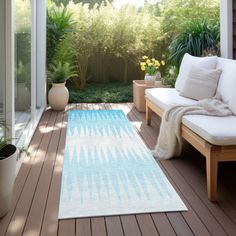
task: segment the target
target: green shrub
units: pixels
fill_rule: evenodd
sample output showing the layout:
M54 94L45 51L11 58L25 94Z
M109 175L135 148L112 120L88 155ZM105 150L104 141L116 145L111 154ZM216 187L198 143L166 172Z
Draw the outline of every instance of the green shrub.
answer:
M170 66L167 73L166 74L166 75L161 78L162 82L164 85L168 85L172 87L175 87L175 83L179 72L178 68L174 66Z
M162 0L161 26L161 30L163 35L163 39L168 45L178 33L182 31L185 26L194 21L205 20L210 21L216 22L214 21L219 21L220 17L219 18L220 13L219 0L180 0Z
M84 90L80 91L77 90L69 86L70 96L70 102L75 103L84 103L89 102L87 103L106 102L112 103L125 102L132 102L133 100L133 95L132 84L124 85L121 83L115 83L99 84L93 83L91 84L87 84Z
M179 67L183 57L186 52L194 56L202 56L203 52L207 50L213 49L217 55L218 50L218 46L220 41L220 28L218 23L213 24L200 20L193 22L187 24L171 43L169 47L169 59L172 65Z
M48 7L47 12L47 65L49 65L53 61L58 44L65 38L66 34L73 31L73 26L75 22L73 21L72 17L72 13L67 11L67 8L63 7L64 6L58 7L54 6L53 4Z

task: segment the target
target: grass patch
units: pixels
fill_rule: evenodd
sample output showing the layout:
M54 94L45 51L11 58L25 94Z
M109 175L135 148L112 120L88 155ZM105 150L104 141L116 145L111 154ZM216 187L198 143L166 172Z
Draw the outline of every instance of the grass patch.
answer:
M84 90L79 91L72 88L69 88L70 96L70 102L73 103L101 103L99 102L111 103L128 102L132 102L133 100L133 91L132 84L125 85L121 83L116 83L112 82L114 83L98 84L95 83L87 84Z

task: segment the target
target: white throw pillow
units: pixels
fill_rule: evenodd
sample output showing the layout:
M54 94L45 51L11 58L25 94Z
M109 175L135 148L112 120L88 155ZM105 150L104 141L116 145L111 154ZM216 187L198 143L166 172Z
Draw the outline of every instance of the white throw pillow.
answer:
M217 87L220 76L223 70L219 69L208 70L200 67L192 66L189 73L188 78L187 78L181 91L180 90L180 95L186 97L197 100L214 97Z
M235 93L236 87L236 61L234 60L226 59L222 58L218 58L217 69L222 69L222 73L218 84L217 93L219 93L221 95L222 99L225 103L229 103L231 96L232 93Z
M234 89L231 94L229 102L229 106L231 110L234 114L235 116L236 114L236 91L235 93L236 87L236 79L234 82L233 88L234 86Z
M176 82L175 87L177 91L181 91L186 80L188 76L190 70L192 66L196 66L207 69L215 69L217 64L217 58L216 56L210 57L196 57L189 55L191 54L186 53L183 58L182 62L181 63L179 74Z

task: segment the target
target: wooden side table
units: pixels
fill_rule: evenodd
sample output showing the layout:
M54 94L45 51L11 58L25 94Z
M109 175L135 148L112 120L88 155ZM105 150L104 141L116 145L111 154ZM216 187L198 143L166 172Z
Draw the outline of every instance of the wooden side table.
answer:
M160 80L159 82L154 85L152 85L146 84L144 80L133 80L133 100L134 104L138 111L143 112L147 111L146 110L145 92L146 89L150 88L154 88L167 87L162 84Z

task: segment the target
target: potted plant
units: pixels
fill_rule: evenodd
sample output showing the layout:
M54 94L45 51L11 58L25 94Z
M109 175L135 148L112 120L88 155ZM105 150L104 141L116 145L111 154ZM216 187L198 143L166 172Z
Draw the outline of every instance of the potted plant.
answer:
M10 207L13 190L16 171L16 167L17 149L14 145L8 143L10 140L1 135L0 138L0 218L5 215L8 211ZM6 126L5 122L1 121L0 122L0 130L2 130L6 128Z
M52 86L50 90L49 89L48 98L49 104L53 110L64 110L68 102L69 98L69 94L68 90L65 85L67 80L72 77L78 76L75 72L75 67L66 62L66 63L59 62L56 64L52 64L49 66L48 77L52 84Z
M159 69L160 67L165 65L165 61L163 60L160 62L154 58L150 59L149 58L148 56L143 56L142 59L141 63L140 61L140 66L141 70L145 72L145 76L144 81L145 79L146 84L153 85L156 80L160 80L161 79L161 75L159 71Z

